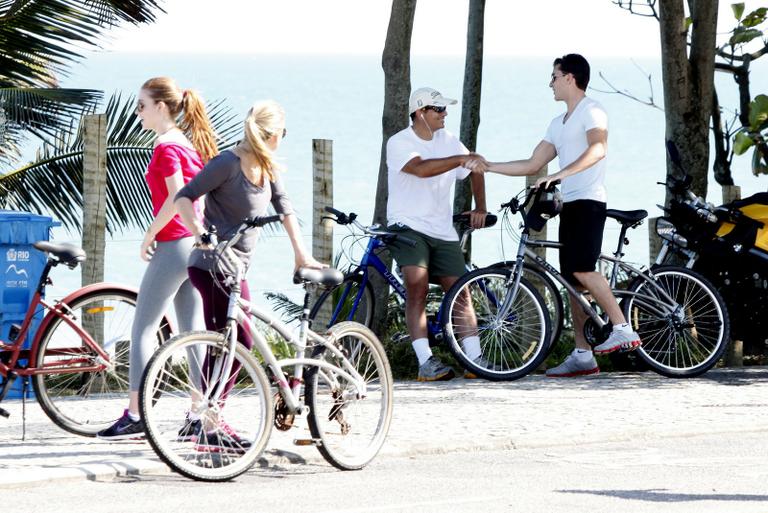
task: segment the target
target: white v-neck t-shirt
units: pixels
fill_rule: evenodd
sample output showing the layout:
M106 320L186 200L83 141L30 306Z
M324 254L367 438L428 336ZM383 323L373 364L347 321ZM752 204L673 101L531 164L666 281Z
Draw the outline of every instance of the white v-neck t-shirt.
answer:
M468 154L468 149L453 135L445 129L435 131L431 140L421 139L413 130L411 126L391 136L386 145L386 158L388 169L388 181L389 193L387 205L387 219L388 225L400 223L428 236L447 241L458 241L458 236L452 224L453 206L453 195L452 188L456 180L466 178L471 172L463 167L457 167L439 175L427 178L423 178L404 172L403 167L415 157L420 157L424 160Z
M564 168L579 158L588 149L587 131L596 128L608 130L608 120L607 113L597 101L585 96L578 104L568 119L564 123L565 113L555 118L550 124L544 139L555 147L558 156L560 169ZM561 191L565 202L586 199L606 203L607 197L604 181L607 168L607 153L605 157L592 166L578 173L567 177L562 180Z

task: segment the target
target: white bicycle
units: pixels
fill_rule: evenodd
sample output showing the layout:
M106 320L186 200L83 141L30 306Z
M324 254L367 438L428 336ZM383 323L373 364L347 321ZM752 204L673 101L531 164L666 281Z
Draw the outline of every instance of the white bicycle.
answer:
M252 467L266 446L273 425L282 430L291 430L297 416L306 415L310 435L295 438L295 445L315 445L327 461L340 470L361 469L374 458L384 443L391 422L393 382L390 367L381 343L369 329L357 322L343 322L333 326L322 336L310 329L309 301L313 287L334 287L342 281L343 275L335 269L312 270L300 268L293 280L306 288L298 335L271 313L243 299L239 285L246 270L231 248L247 230L281 220L281 215L244 220L231 239L217 244L214 251L217 273L230 291L226 329L221 332L205 331L180 334L160 347L149 362L142 381L140 404L148 440L158 456L176 472L196 480L219 481L232 479ZM277 359L253 318L271 328L292 349L292 357ZM255 347L250 351L236 340L237 326L250 331ZM278 389L273 395L269 381Z

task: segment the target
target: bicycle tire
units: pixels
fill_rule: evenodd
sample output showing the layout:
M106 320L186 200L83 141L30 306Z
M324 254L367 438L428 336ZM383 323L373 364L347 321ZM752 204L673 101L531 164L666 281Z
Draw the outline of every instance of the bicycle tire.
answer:
M496 381L520 379L538 367L547 356L550 340L550 326L548 314L542 297L526 279L521 278L517 295L507 318L503 320L495 319L497 309L508 291L507 284L512 274L511 269L499 268L483 268L464 275L451 288L445 297L444 333L449 349L461 365L468 371L488 380ZM477 331L481 340L481 361L488 366L480 365L466 354L456 334L465 325L460 311L456 308L459 297L465 291L469 292L477 321Z
M148 441L158 456L172 469L180 474L195 480L213 482L230 480L248 471L254 464L265 448L271 432L274 412L269 383L265 372L250 351L239 343L236 347L235 362L240 364L235 385L224 400L212 403L204 398L205 391L215 386L209 383L205 387L205 370L201 383L194 383L190 376L193 364L204 368L205 363L196 361L194 355L206 355L204 361L211 367L216 365L215 359L226 357L227 341L220 332L198 331L177 335L161 347L151 358L143 377L140 393L140 407ZM195 429L189 423L188 411L196 411L200 421ZM226 406L227 417L223 423L223 411ZM233 430L239 438L230 436Z
M729 316L723 300L719 293L708 280L698 273L678 266L661 266L653 269L652 273L656 278L656 283L681 305L679 313L662 316L654 312L639 299L633 296L627 297L624 302L624 313L627 320L640 337L642 344L637 351L643 361L656 372L667 377L680 378L694 377L702 374L713 367L725 352L729 338ZM641 293L653 295L652 287L638 276L627 289L632 293Z
M559 340L564 326L564 308L563 297L557 284L547 273L542 267L533 262L526 261L523 270L523 276L536 290L542 297L547 307L550 320L551 335L548 351L551 353ZM516 262L512 261L501 261L486 267L489 268L513 268Z
M309 407L308 422L311 434L322 456L333 466L342 470L357 470L368 464L378 453L386 439L392 416L393 380L390 367L383 346L371 330L361 324L353 322L342 322L329 329L328 336L334 338L353 366L363 377L366 383L366 397L356 398L354 384L337 373L314 366L308 369L305 378L306 385L305 396ZM331 354L328 350L321 346L314 353L314 358L323 358L340 367L340 359Z
M332 301L330 312L331 318L338 308L337 316L322 328L327 328L334 324L344 321L353 321L358 322L370 328L372 323L375 309L375 299L370 282L366 282L364 290L356 310L350 320L349 315L354 305L354 300L362 284L362 274L356 273L346 275L342 283L336 287L323 292L313 306L310 313L310 319L315 320L324 304L328 301ZM339 307L339 301L345 302Z
M32 381L37 400L44 412L56 425L69 432L84 436L93 436L116 421L115 412L122 411L128 401L129 383L128 375L130 338L134 318L137 293L131 290L116 288L106 288L89 292L70 301L64 311L70 312L75 323L88 332L105 352L110 355L110 361L105 364L95 352L89 351L78 333L60 317L56 317L44 328L34 360L37 368L50 367L61 365L85 367L101 366L103 370L34 375ZM171 336L169 323L165 318L157 330L157 345L162 343ZM92 402L93 406L84 405L85 401Z

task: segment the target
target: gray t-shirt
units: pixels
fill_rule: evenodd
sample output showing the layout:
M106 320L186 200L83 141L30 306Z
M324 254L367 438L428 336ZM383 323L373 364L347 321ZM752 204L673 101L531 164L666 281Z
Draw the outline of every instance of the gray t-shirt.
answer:
M218 240L227 240L233 236L236 230L245 218L266 215L270 201L278 214L292 214L293 210L282 183L279 173L276 173L276 182L269 182L265 177L266 187L260 187L252 184L245 176L241 169L240 158L232 151L224 151L213 159L186 185L177 193L176 198L185 197L193 201L205 194L204 226L209 230L212 225L216 227ZM258 228L248 230L232 249L247 267L258 236ZM195 248L189 256L188 266L211 271L214 261L212 251Z

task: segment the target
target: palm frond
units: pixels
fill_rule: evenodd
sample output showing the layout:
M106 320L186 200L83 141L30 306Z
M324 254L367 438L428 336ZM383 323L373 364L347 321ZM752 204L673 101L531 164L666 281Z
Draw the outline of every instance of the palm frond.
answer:
M273 306L275 311L280 313L284 320L292 321L300 317L303 311L303 307L289 299L285 294L267 291L263 293L265 297Z
M43 140L60 137L62 133L69 130L73 119L78 119L83 115L94 112L102 97L101 91L82 89L40 88L0 88L0 107L4 112L6 127L29 132Z
M0 86L55 87L57 74L66 74L68 65L81 59L81 50L86 47L97 47L106 30L122 21L135 24L151 22L155 20L155 10L163 11L155 0L4 0L0 5Z

